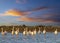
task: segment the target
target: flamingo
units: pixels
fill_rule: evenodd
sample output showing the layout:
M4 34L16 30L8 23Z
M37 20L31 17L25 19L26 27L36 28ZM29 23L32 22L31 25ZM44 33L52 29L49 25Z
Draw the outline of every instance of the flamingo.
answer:
M2 30L1 33L3 36L6 35L7 31L3 31L3 28L0 29Z
M36 35L37 31L36 33L36 28L33 32L34 35Z
M5 32L4 34L3 28L0 29L2 30L1 33L4 37Z
M45 43L46 43L46 30L44 29L43 31Z
M59 34L58 33L57 28L54 32L55 35Z
M14 34L14 26L11 33L13 36Z
M46 34L46 30L44 28L43 33L44 34Z
M28 35L29 33L27 29L29 28L26 28L25 30L24 28L23 35Z
M19 33L19 27L18 29L16 28L15 34L18 35Z
M23 34L24 36L26 33L24 29Z
M40 29L39 27L38 34L42 33L41 32Z
M55 40L56 42L57 35L58 33L57 28L54 32L55 36Z
M34 32L32 30L31 33L32 37L34 34Z

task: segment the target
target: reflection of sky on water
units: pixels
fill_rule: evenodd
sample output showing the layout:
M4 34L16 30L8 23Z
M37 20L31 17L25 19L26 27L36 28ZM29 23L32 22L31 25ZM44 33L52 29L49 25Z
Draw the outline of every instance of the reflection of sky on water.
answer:
M44 42L49 43L60 43L60 33L57 33L59 34L55 36L53 33L47 33L46 36L46 40L44 40L44 36L45 38L44 34L39 34L41 35L37 34L34 36L29 36L31 35L26 36L22 36L24 35L20 33L18 37L17 38L15 34L13 37L10 33L6 33L8 34L3 37L2 36L0 33L0 43L46 43Z

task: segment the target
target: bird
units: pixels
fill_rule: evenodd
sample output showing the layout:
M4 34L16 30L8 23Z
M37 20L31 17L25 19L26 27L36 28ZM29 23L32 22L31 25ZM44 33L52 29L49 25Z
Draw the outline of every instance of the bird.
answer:
M2 30L1 33L3 36L7 34L7 33L6 29L4 32L3 28L0 29Z
M32 31L29 31L29 34L33 36L34 35L36 35L37 31L36 33L36 29Z
M25 28L23 32L23 35L28 35L30 33L26 30L29 28Z
M19 33L19 27L18 29L16 28L15 34L18 35Z
M24 29L23 34L24 35L26 35L26 31Z
M32 30L31 33L32 37L34 34L34 32Z
M55 35L59 34L58 33L57 28L54 32Z
M44 34L46 34L46 30L44 28L43 33Z
M34 35L36 35L37 31L36 33L36 28L33 32Z
M45 43L46 43L46 30L44 29L43 31Z
M11 33L13 36L14 34L14 26Z
M5 34L3 30L3 28L0 29L2 30L1 33L3 36Z
M41 32L40 29L39 27L38 34L42 33Z

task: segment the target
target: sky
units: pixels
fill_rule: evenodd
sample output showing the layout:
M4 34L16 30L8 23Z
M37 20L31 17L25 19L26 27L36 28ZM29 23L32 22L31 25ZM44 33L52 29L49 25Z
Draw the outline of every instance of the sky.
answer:
M23 25L21 24L30 25L38 25L42 24L51 25L49 24L54 25L60 25L60 0L0 0L0 25Z

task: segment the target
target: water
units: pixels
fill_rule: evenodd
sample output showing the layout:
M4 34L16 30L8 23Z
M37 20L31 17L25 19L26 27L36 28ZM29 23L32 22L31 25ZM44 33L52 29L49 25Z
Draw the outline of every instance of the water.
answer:
M44 34L37 34L34 36L30 36L32 35L25 36L21 33L20 32L18 36L14 35L12 37L11 33L7 33L7 35L3 36L2 36L0 32L0 43L60 43L60 33L58 33L58 35L53 34L55 33L46 33L45 37Z

